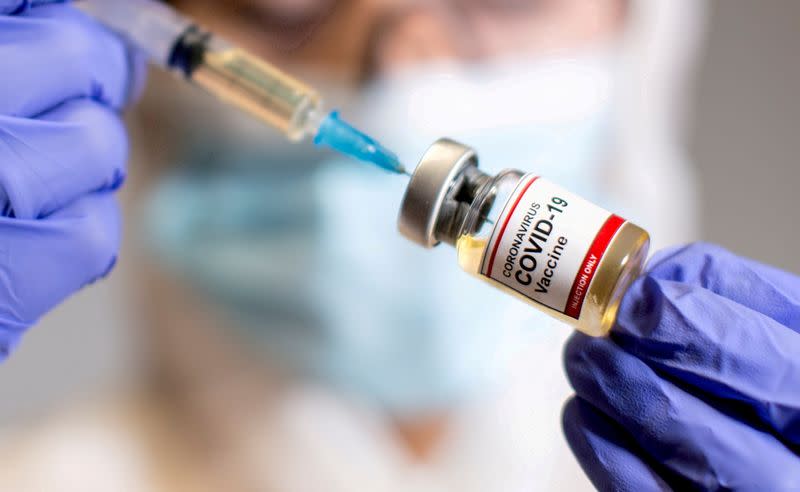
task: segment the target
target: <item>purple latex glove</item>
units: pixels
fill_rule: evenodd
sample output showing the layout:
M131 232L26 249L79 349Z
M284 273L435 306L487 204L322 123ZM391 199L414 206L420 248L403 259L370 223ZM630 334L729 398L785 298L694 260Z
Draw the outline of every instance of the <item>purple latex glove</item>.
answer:
M143 82L144 64L122 42L72 7L33 0L0 0L0 361L7 356L23 334L42 315L76 291L108 273L115 261L120 241L120 217L113 193L124 181L128 145L125 130L118 113Z
M565 366L577 396L568 402L562 421L567 439L587 474L600 490L631 491L668 490L723 490L800 491L800 278L741 257L709 244L697 244L661 253L653 259L649 273L637 281L624 298L617 323L609 338L590 338L577 333L566 346Z

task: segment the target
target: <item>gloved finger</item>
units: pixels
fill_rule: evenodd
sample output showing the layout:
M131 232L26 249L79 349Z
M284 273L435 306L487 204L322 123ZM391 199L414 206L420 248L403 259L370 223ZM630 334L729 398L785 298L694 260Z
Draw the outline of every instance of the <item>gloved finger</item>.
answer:
M0 14L17 14L23 12L29 8L45 5L48 5L58 3L64 3L70 0L0 0Z
M106 107L90 100L78 99L64 104L34 120L0 116L0 205L5 215L23 219L32 219L50 214L84 194L95 191L117 189L124 180L128 146L124 125L115 113Z
M800 336L768 316L698 286L660 279L648 275L637 280L626 294L611 336L620 347L644 361L666 378L689 386L696 392L715 399L718 406L724 406L731 413L741 413L751 420L765 424L782 439L793 446L800 446Z
M567 402L562 415L562 425L569 445L585 472L596 488L600 491L635 492L655 490L666 491L673 489L638 455L644 454L622 428L580 398L572 398Z
M695 243L690 245L668 250L657 255L651 260L648 274L656 278L681 282L700 286L759 312L800 333L800 277L748 259L742 258L719 246L705 243Z
M143 81L144 66L141 60L116 36L81 12L68 5L53 5L34 9L18 16L0 16L0 89L0 93L9 95L0 99L0 114L28 117L33 117L66 101L77 98L90 98L116 109L121 109L138 89L137 85Z
M23 332L44 314L84 286L106 275L115 264L120 242L120 224L119 209L112 192L87 195L44 220L29 221L14 219L0 218L0 237L2 241L0 249L0 299L5 300L5 304L0 304L0 359L4 358L15 346Z
M705 490L797 490L800 485L800 469L797 465L797 456L775 437L732 418L659 376L645 362L621 349L609 338L594 338L576 333L566 346L565 361L568 377L577 394L623 427L653 461L689 481L695 487ZM742 463L752 464L742 468Z

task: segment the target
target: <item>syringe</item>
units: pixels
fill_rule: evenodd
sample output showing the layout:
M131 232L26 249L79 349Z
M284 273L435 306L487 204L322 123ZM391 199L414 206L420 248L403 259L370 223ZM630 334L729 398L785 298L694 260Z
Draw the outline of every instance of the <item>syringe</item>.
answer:
M338 112L324 111L321 97L314 89L286 74L272 65L213 35L188 18L166 5L153 0L86 0L78 3L81 9L124 37L148 55L152 63L179 74L229 104L247 112L282 132L290 141L299 142L311 138L316 145L330 147L342 153L376 165L391 172L400 173L406 172L396 155L372 138L340 119Z

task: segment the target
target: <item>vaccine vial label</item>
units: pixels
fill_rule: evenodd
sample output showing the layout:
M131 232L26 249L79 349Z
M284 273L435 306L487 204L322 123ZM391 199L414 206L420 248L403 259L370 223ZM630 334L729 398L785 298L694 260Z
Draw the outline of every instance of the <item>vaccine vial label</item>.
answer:
M585 298L599 265L611 241L625 220L546 180L532 175L524 176L507 204L495 226L481 265L481 274L506 286L532 300L575 319L579 319Z

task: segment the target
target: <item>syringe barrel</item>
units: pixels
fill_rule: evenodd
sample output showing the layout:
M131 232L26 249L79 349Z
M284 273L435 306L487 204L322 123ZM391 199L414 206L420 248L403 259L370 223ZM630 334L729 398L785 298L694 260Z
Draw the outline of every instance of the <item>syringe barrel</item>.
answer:
M108 27L122 35L147 54L152 62L165 68L169 68L170 57L176 41L192 26L193 22L168 6L155 0L86 0L75 4Z
M202 60L191 72L190 78L195 83L229 104L239 108L276 128L292 141L298 141L314 136L324 115L322 111L322 101L316 90L272 65L218 38L214 38L207 43Z
M313 88L292 77L270 64L196 26L194 22L163 3L153 0L86 0L78 3L83 10L145 52L155 64L180 74L227 103L248 113L278 129L290 140L297 141L314 136L324 116L320 96Z

